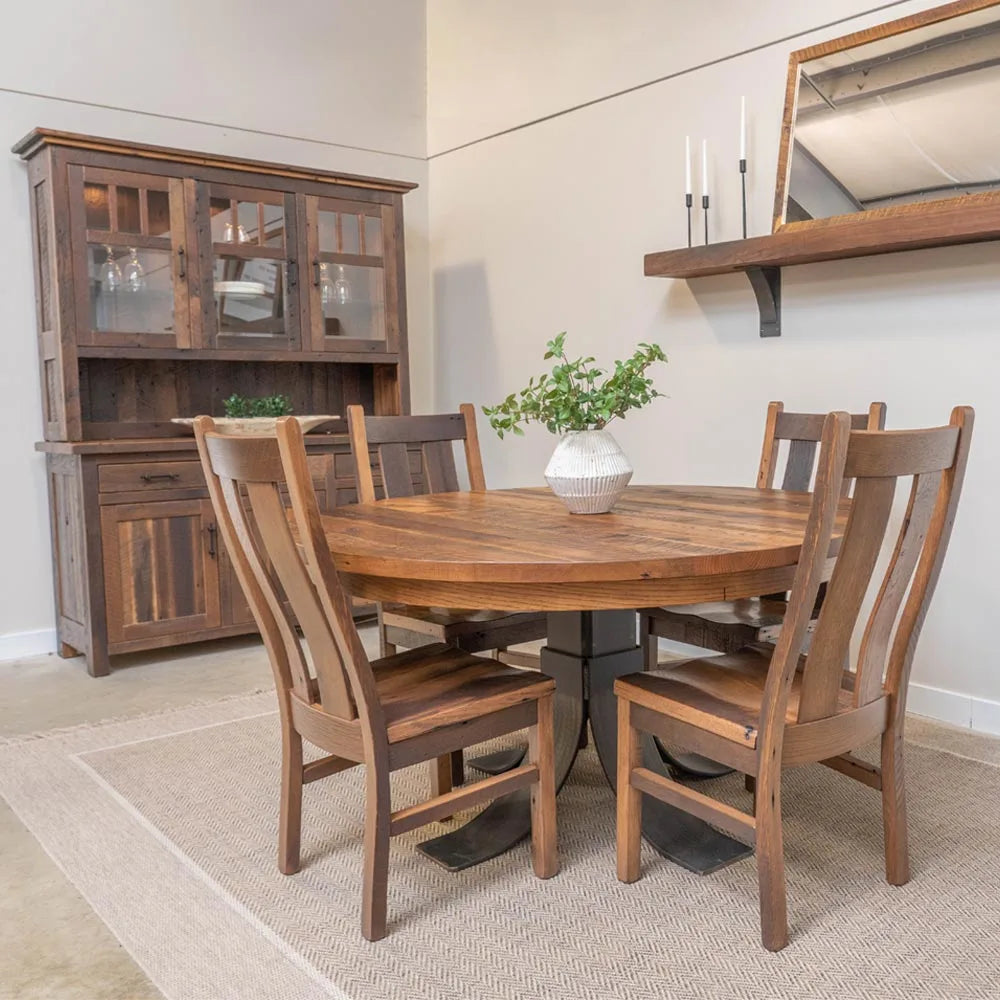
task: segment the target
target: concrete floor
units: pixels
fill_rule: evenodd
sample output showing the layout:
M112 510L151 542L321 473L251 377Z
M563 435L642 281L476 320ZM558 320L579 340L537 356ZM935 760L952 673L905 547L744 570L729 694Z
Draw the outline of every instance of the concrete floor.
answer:
M162 996L10 809L0 799L0 923L3 945L0 949L0 1000L145 1000ZM255 639L240 638L116 658L110 677L90 679L81 659L62 660L53 655L0 662L0 737L48 731L64 727L156 712L197 702L270 689L271 675L262 645ZM907 736L926 745L945 745L954 752L1000 764L1000 741L911 716ZM371 653L377 643L373 626L360 630Z
M0 998L7 1000L145 1000L162 996L3 800L0 800L0 925L3 929L3 946L0 950ZM19 735L161 711L195 702L264 690L271 686L271 673L260 640L240 638L114 658L112 675L95 679L88 676L82 659L63 660L52 654L0 663L0 736Z

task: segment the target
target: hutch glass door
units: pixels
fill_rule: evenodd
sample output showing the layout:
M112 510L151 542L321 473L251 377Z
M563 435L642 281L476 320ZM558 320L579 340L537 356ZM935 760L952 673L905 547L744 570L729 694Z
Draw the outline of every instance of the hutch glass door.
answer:
M295 201L292 194L209 183L206 187L208 215L208 254L211 272L206 288L209 305L205 315L213 347L225 349L273 351L297 349L300 341L297 293L298 269L296 254Z
M183 183L180 179L72 165L69 180L74 257L80 280L76 282L77 342L84 346L102 347L184 348L190 346Z
M390 297L386 262L395 260L388 246L392 239L392 209L380 204L305 196L307 239L311 269L308 291L311 345L313 351L377 352L398 350L398 326L391 309L387 311L387 302Z

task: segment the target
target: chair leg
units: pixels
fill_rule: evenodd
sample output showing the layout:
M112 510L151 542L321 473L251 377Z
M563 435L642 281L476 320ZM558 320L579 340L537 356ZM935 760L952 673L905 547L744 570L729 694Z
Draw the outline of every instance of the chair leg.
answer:
M756 849L760 897L761 930L764 947L772 951L780 951L788 943L787 906L784 867L780 791L780 762L763 762L757 778L755 799Z
M436 797L451 791L453 787L452 774L452 763L451 754L446 754L429 761L431 796Z
M379 623L379 641L380 657L385 657L393 655L398 651L396 645L388 642L386 636L387 634L385 626Z
M658 637L653 633L651 616L639 613L639 646L643 653L645 670L656 670L658 663Z
M283 732L279 827L278 860L279 871L287 875L294 874L300 870L301 820L303 785L303 750L301 736L286 722Z
M640 872L640 858L642 793L631 785L630 778L633 769L641 765L640 733L631 724L631 704L626 698L618 697L617 803L617 876L620 881L630 883L638 880Z
M902 726L891 722L881 739L882 798L887 882L897 886L906 884L910 877L908 851L907 821L904 780Z
M529 729L528 760L538 766L539 778L531 787L530 795L531 811L532 861L535 875L546 880L559 872L558 848L557 844L553 696L549 695L538 699L537 724Z
M362 934L369 941L379 940L386 935L388 861L390 833L390 798L388 773L380 773L375 766L368 764L366 768L366 811L364 841L364 859L362 913Z

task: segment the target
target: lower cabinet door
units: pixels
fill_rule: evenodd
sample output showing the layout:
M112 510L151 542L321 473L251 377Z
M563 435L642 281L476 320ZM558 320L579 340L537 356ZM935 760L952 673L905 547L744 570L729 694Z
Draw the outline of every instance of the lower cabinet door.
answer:
M219 559L220 551L213 509L207 498L106 506L102 510L102 541L109 643L114 643L215 628L221 624Z

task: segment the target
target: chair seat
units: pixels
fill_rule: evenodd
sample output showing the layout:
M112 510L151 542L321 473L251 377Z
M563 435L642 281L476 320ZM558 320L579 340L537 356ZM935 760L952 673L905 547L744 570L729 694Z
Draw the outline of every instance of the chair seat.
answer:
M739 653L677 661L668 669L631 674L618 679L615 684L615 693L645 707L752 748L756 748L760 711L772 649L749 647ZM802 675L800 670L794 678L786 710L786 723L795 726L798 714ZM843 686L838 697L837 714L853 711L853 692Z
M687 606L673 606L645 609L640 613L647 614L656 619L670 617L695 618L709 621L722 626L744 626L756 629L773 626L780 626L787 611L787 603L784 601L755 597L730 601L708 602Z
M554 680L541 673L509 666L494 660L470 654L451 646L441 644L421 647L375 661L372 665L380 700L386 719L390 744L441 728L473 720L493 712L537 699L554 691Z
M387 603L382 606L382 621L385 626L402 628L431 636L443 642L452 641L466 634L476 634L493 629L527 625L538 622L537 638L545 638L547 618L544 612L516 612L418 606L405 604Z

